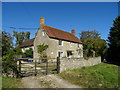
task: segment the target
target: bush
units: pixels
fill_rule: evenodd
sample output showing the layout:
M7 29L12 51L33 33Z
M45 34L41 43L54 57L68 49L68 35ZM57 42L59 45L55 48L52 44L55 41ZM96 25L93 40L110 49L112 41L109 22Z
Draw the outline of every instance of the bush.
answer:
M29 57L33 58L33 49L31 48L27 50L23 53L23 57Z

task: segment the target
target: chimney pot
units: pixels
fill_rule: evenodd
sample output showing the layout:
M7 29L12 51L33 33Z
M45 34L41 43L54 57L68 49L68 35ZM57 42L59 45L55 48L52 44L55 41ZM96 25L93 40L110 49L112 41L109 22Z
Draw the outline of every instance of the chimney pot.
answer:
M43 25L44 25L44 17L40 17L40 26Z
M71 32L74 36L76 34L76 30L74 29L72 29Z

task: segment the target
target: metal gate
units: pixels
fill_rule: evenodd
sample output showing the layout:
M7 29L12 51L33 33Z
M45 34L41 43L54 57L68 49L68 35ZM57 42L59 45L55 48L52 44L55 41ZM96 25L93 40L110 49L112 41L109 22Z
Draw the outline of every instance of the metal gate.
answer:
M36 58L38 59L31 58L33 59L26 58L22 58L18 59L17 66L18 64L19 76L22 77L29 76L36 75L34 76L39 75L43 75L54 74L59 73L60 69L60 58L58 57L56 58Z

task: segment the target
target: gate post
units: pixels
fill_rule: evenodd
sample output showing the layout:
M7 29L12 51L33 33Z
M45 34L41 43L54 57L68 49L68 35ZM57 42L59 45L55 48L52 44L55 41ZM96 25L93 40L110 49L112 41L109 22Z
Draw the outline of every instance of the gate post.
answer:
M57 73L60 73L60 57L57 57Z
M46 58L46 75L48 75L48 58Z
M19 60L19 77L21 77L21 59L17 59Z
M36 58L35 61L35 77L37 75L36 66Z

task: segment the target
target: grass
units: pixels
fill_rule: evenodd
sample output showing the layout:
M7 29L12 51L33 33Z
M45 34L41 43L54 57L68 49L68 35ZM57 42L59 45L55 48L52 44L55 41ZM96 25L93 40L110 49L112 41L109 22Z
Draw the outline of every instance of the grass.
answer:
M20 81L21 83L21 79L19 78L13 78L7 77L3 77L2 80L2 88L19 88L21 85Z
M92 66L80 68L68 70L63 72L59 74L58 75L70 82L74 84L78 85L84 88L116 88L120 87L118 85L118 66L104 63L100 63L100 64Z
M0 90L2 87L2 77L0 77Z

